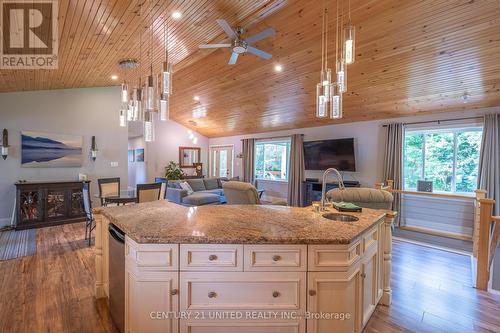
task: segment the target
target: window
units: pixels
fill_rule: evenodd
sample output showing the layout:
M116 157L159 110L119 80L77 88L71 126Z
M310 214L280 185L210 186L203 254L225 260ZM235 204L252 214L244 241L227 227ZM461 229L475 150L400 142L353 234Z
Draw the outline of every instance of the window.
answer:
M290 140L273 141L257 141L255 145L255 178L268 180L287 181L288 179L288 168L290 152Z
M406 130L404 141L404 189L409 190L416 190L418 180L433 181L433 191L455 193L471 193L477 188L477 178L482 131L482 127L468 127L466 128L450 128L435 130Z

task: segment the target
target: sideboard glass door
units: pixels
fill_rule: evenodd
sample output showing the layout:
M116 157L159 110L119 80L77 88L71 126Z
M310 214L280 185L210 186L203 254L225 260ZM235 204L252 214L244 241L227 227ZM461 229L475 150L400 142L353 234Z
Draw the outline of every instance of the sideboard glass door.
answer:
M44 219L43 208L43 203L42 192L35 190L28 190L20 192L19 200L20 218L22 223L28 223L41 221Z

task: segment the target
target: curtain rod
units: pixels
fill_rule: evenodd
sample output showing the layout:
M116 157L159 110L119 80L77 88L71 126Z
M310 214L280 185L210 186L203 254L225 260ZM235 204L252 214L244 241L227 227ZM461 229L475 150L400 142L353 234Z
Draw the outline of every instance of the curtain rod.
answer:
M271 140L276 139L291 138L292 135L295 135L293 134L289 135L283 136L272 137L258 138L250 138L248 139L261 140ZM244 139L240 139L240 141L246 140ZM303 136L305 134L299 134Z
M409 125L420 124L433 123L437 123L453 121L467 120L478 119L484 119L484 117L482 116L477 116L475 117L467 117L451 119L447 119L437 120L427 121L413 122L403 123L403 126ZM387 127L388 125L386 124L384 125L381 126L383 127Z

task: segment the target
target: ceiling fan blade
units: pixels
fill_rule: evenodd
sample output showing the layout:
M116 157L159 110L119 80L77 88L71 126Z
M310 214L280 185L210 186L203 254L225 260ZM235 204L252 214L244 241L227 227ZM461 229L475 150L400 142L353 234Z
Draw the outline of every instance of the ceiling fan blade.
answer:
M202 49L220 48L227 48L231 47L231 44L202 44L204 45L199 45L199 48Z
M250 44L261 40L274 35L275 33L275 29L273 28L269 28L257 33L257 34L245 39L246 42Z
M223 19L217 19L216 21L230 38L232 39L236 39L236 34L232 29L230 25Z
M228 63L228 64L233 65L235 64L238 58L238 55L240 54L233 52Z
M262 58L266 59L270 59L272 58L272 54L266 52L256 48L249 46L247 49L247 51Z

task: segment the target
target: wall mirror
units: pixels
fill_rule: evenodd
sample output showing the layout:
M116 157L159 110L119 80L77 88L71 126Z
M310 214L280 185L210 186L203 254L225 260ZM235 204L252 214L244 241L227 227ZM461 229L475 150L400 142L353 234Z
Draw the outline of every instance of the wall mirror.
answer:
M201 161L201 148L197 147L179 147L179 163L181 168L194 168L194 163L200 163Z

